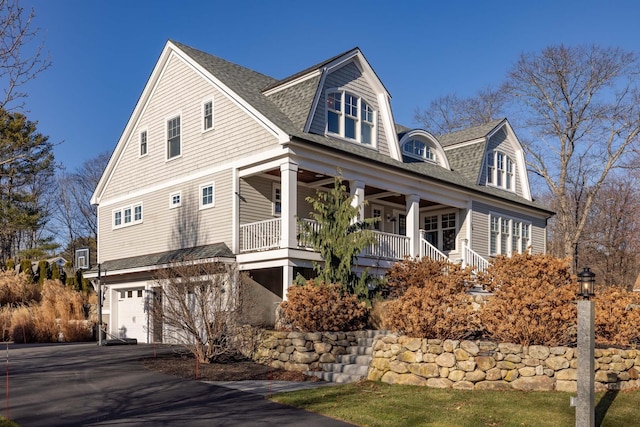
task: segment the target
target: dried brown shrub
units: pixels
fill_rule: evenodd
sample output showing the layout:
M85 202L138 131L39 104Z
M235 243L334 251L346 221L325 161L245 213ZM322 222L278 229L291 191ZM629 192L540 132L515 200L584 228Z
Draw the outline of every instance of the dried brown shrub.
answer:
M31 278L27 277L24 273L18 273L13 270L9 271L0 271L0 306L10 305L29 304L40 300L40 286L32 282Z
M386 315L383 323L385 328L412 336L441 339L461 339L477 333L480 328L478 314L472 307L472 299L466 292L471 285L470 269L462 269L459 265L423 259L423 260L406 260L393 267L388 277L391 286L401 295L397 299L389 301L386 307Z
M90 322L79 320L71 320L60 323L60 330L65 342L81 342L92 341L93 339L92 323Z
M595 339L600 344L623 346L628 346L637 345L640 337L640 293L629 291L621 287L616 286L612 286L597 291L594 299L595 305Z
M363 329L367 323L367 319L369 310L364 302L359 301L355 295L341 293L341 285L318 283L311 280L302 286L293 286L289 288L287 295L288 300L281 303L284 320L298 330L310 332L323 331L350 331Z
M20 306L15 308L11 312L11 321L10 334L13 341L17 343L29 343L38 342L38 335L36 331L36 327L32 310L26 306Z
M1 333L0 339L3 341L11 341L11 336L10 332L11 324L12 311L11 307L7 306L3 306L0 310L0 335Z
M439 276L447 273L452 264L446 261L438 261L426 258L416 259L407 258L401 262L395 263L388 272L386 277L387 281L385 286L389 289L389 298L393 299L399 297L404 294L409 287L414 286L421 286L429 278Z
M576 308L574 302L576 295L576 283L570 272L567 260L559 259L546 255L517 254L510 258L500 257L495 259L480 279L486 287L494 293L480 313L482 324L493 339L504 342L512 342L524 345L561 345L571 343L570 331L576 320Z

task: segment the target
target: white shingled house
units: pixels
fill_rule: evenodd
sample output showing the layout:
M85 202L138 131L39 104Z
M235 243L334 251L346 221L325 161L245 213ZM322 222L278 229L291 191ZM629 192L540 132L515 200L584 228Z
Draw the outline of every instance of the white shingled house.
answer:
M435 135L424 129L411 129L394 123L390 95L359 48L355 48L283 79L273 78L174 41L167 42L131 115L91 200L98 208L98 259L107 282L103 315L110 333L146 342L163 340L162 333L155 332L145 306L156 269L184 257L236 262L263 291L262 301L268 321L298 272L308 274L319 255L297 238L297 219L308 220L311 208L304 198L332 185L338 167L363 217L381 217L374 230L377 243L362 253L355 268L381 274L404 256L444 258L483 270L492 256L525 252L542 253L546 252L546 225L551 213L532 199L522 146L507 119L444 135ZM96 277L96 269L89 271L86 277Z

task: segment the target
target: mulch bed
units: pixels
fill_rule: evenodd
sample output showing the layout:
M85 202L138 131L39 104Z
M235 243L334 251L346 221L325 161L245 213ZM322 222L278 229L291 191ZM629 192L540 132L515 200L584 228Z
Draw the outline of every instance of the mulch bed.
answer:
M309 381L313 382L321 381L319 378L305 375L301 372L289 371L269 367L241 357L230 357L222 362L205 364L201 363L197 365L198 375L196 379L196 362L194 357L189 354L174 353L170 354L159 355L155 358L143 359L143 364L146 369L153 370L178 377L203 381L231 381L254 380L293 381Z

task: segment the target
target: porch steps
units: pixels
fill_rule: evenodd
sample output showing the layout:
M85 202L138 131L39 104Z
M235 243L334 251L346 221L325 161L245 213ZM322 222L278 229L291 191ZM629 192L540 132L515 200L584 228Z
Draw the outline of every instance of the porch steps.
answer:
M331 363L324 363L320 364L322 371L306 371L305 374L315 376L323 380L336 383L347 383L356 382L366 378L371 360L372 360L373 344L375 337L382 335L389 335L388 331L377 331L369 330L365 338L358 338L357 346L351 346L346 348L347 354L339 355L335 356L337 362Z

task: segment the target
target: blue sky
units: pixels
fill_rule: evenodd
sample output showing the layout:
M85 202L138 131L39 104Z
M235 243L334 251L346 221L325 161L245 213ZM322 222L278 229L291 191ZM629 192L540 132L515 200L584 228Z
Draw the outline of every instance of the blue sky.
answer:
M56 143L56 159L69 170L105 151L112 151L167 39L173 39L276 78L283 78L356 46L360 48L391 94L395 121L410 126L414 125L413 114L417 107L426 107L432 99L451 93L470 97L480 88L501 83L508 70L522 52L536 52L551 44L602 44L640 52L640 3L634 0L594 1L590 0L482 1L328 1L321 2L265 0L255 1L149 1L23 0L21 4L36 11L35 25L40 28L54 65L27 86L29 118L39 122L38 129Z

